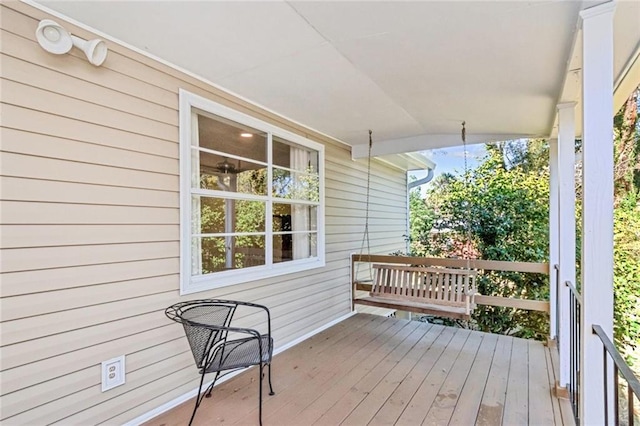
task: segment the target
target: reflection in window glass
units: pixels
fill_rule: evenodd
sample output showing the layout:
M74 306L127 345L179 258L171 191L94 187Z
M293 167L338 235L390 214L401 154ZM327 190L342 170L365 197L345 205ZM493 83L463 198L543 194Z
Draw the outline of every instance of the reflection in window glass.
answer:
M221 117L212 117L198 113L198 147L205 148L261 162L267 162L267 135L263 132ZM221 157L216 163L223 160Z
M200 248L200 259L201 263L200 267L195 266L191 274L196 275L206 274L228 270L260 266L265 264L265 236L230 236L228 237L203 237L199 239ZM198 243L194 241L194 246Z
M273 139L273 165L305 172L317 173L318 169L318 152L288 141L284 139L274 136Z
M300 231L313 231L317 230L317 206L300 204L291 204L273 203L273 232Z
M319 201L319 178L317 174L311 174L291 172L283 169L273 168L272 196L280 198L296 200Z
M199 151L199 187L203 189L231 192L236 192L263 196L267 194L267 166L262 165L251 162L228 158L208 153L203 151ZM196 169L193 174L197 173Z
M273 235L273 263L279 263L292 260L303 259L317 256L317 235L314 233L285 233Z
M265 232L265 225L266 203L261 201L225 199L212 197L194 196L194 203L199 203L200 207L199 211L200 215L199 221L200 225L200 230L196 227L193 232L197 234L236 233L248 233ZM193 223L199 222L194 220Z

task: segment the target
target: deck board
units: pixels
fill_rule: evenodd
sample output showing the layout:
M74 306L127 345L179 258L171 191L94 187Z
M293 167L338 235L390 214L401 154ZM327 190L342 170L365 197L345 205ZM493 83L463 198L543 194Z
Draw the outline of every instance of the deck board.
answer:
M359 425L369 423L379 410L389 399L408 376L413 368L422 361L427 354L429 349L442 332L444 327L434 325L428 331L403 359L384 377L383 381L364 397L360 403L341 424L345 426L352 425Z
M426 327L416 327L409 336L398 345L394 350L372 369L358 382L346 391L331 408L327 411L318 419L317 423L322 424L340 424L367 395L372 392L390 371L408 355L410 351L414 348L416 343L422 339L428 330Z
M528 351L529 347L527 340L515 339L513 344L509 370L509 376L503 416L503 424L510 425L518 425L529 424L529 391L528 387L529 369L528 367L529 357Z
M439 390L446 378L471 333L467 330L457 329L455 335L439 359L416 392L398 420L395 424L402 425L414 425L421 424L438 394Z
M408 375L389 397L384 404L375 415L369 424L372 425L386 425L395 423L404 410L410 400L446 349L457 330L449 327L445 327L436 340L425 353L416 366L410 371Z
M488 382L488 377L494 356L499 336L494 334L484 334L482 342L474 360L459 397L456 402L456 408L461 407L453 412L449 424L452 425L468 425L472 424L476 421L484 392Z
M555 424L551 390L549 384L548 376L540 373L547 370L545 348L536 341L531 340L528 342L529 362L529 422L532 424L543 424Z
M425 418L421 423L435 426L449 423L457 402L470 372L477 353L481 345L483 338L483 333L477 332L472 332L458 356L451 370L447 376Z
M499 336L494 352L490 370L482 397L481 404L479 408L476 423L482 426L488 426L500 424L503 418L509 374L509 369L512 352L513 339L505 336Z
M368 357L359 362L345 375L340 378L331 388L326 390L314 403L304 409L294 417L297 423L303 425L308 425L313 424L320 419L320 417L326 413L356 385L359 381L363 379L368 372L375 369L381 361L398 347L403 348L402 344L406 339L419 325L415 322L403 321L404 327L384 343L381 347ZM320 423L323 424L333 424L331 423Z
M264 425L416 425L420 424L449 425L573 424L573 419L565 419L566 401L556 399L551 392L556 375L552 350L538 342L454 328L364 314L358 314L274 357L273 372L274 396L268 396L268 384L264 386L263 421ZM198 411L193 425L229 424L258 425L258 372L253 368L217 386L211 399L205 399ZM191 414L193 399L149 421L148 425L169 426L186 424Z
M547 365L547 377L551 394L551 401L553 409L553 416L556 423L562 422L562 417L560 405L559 400L554 398L555 376L553 369L553 365L551 357L551 350L545 350L545 358Z

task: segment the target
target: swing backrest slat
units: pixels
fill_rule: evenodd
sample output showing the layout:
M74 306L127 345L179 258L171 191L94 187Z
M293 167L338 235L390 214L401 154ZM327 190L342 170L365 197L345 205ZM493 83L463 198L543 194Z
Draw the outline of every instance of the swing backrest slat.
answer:
M468 269L457 269L384 264L373 264L375 279L370 293L371 297L378 297L417 302L455 306L465 306L468 295L475 290L475 280L477 271Z

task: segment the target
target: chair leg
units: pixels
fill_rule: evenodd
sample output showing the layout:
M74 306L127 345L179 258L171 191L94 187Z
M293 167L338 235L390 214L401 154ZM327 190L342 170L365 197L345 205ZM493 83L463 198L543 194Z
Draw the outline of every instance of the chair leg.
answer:
M271 363L269 363L268 366L268 378L270 389L270 393L268 394L272 396L276 394L275 393L273 390L271 378Z
M260 389L259 390L259 422L260 426L262 426L262 391L263 371L263 363L261 362L259 366L259 372L260 376L259 385Z
M213 388L221 372L219 371L217 371L212 383L211 384L207 389L205 395L206 398L210 398L211 397Z
M202 400L202 399L200 395L202 388L204 380L205 375L204 370L201 375L201 378L199 387L198 392L196 396L195 406L191 417L189 422L189 426L191 426L192 423L195 417L196 412Z

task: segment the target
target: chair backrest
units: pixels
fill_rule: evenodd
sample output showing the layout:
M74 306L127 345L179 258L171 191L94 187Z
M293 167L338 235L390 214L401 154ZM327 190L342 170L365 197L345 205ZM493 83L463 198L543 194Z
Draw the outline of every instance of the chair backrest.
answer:
M202 368L206 366L207 356L211 353L211 349L219 343L226 340L227 332L223 331L222 327L228 327L236 310L237 305L231 302L227 302L211 300L197 300L179 303L168 308L165 312L168 317L173 320L182 324L196 363L198 368Z
M370 296L435 303L451 305L464 305L468 292L474 290L476 271L467 269L451 269L435 267L415 267L403 265L374 264L375 277Z

